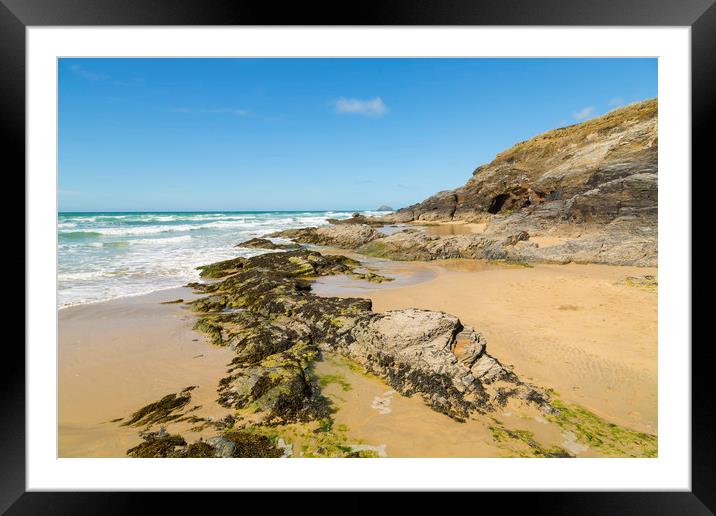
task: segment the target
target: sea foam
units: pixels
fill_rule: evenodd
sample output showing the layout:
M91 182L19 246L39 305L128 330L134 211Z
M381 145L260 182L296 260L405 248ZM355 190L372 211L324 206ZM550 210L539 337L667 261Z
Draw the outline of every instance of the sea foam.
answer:
M207 212L83 213L62 213L58 215L58 306L63 307L143 294L153 291L176 287L198 279L197 266L234 257L261 254L260 250L236 248L236 243L288 228L326 225L329 218L349 218L354 211L328 211L304 212Z

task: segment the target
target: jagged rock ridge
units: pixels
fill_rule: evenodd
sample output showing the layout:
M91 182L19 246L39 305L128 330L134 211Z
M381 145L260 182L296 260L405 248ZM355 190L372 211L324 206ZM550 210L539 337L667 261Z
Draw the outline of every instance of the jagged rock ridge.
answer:
M228 375L219 385L219 404L252 414L264 421L308 420L323 416L321 400L311 376L312 364L322 351L332 351L348 357L382 378L397 391L407 395L419 394L429 406L456 419L464 419L475 413L492 412L514 397L549 409L546 394L523 382L510 370L486 352L485 338L473 329L462 325L457 317L440 312L412 309L374 313L369 299L320 297L311 293L310 278L334 274L353 274L358 263L343 256L323 255L314 251L299 250L228 260L202 268L202 276L222 281L206 284L191 284L194 288L210 295L192 302L194 310L202 314L195 328L209 334L214 344L231 347L236 353Z

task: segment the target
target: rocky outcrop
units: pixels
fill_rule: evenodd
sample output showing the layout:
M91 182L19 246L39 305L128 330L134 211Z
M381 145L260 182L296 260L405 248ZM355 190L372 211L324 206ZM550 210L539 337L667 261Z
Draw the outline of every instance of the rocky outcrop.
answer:
M464 186L455 190L441 192L415 205L398 210L395 221L404 222L416 220L481 220L492 214L505 214L553 201L559 201L562 208L559 213L561 219L605 223L623 215L656 214L657 162L658 149L657 130L657 99L632 105L580 124L553 130L521 143L497 155L491 163L478 167Z
M504 254L521 260L561 262L574 261L637 265L657 265L658 167L657 100L653 99L626 107L583 123L550 131L518 144L497 156L491 163L477 168L465 185L454 190L441 192L421 202L380 218L397 223L443 221L487 222L484 236L471 238L482 248L483 238L495 241L523 231L531 237L559 234L579 235L563 245L552 246L547 250L536 245L525 244L504 250ZM434 258L455 255L453 251L443 252L442 248L464 247L465 242L447 242L417 254ZM387 240L365 249L408 245L403 235L394 243Z
M275 458L284 456L284 452L269 437L248 432L232 431L205 440L201 439L190 444L181 436L161 430L157 432L141 432L143 442L127 451L128 456L138 458L247 458Z
M598 231L589 232L560 244L548 246L541 246L528 240L521 242L506 250L506 259L516 261L556 263L564 264L572 262L577 263L593 263L647 267L656 267L658 263L658 242L656 225L647 223L635 217L620 217Z
M300 243L336 247L346 249L355 249L367 243L383 237L384 235L380 233L370 226L362 224L350 224L334 225L319 227L313 227L283 230L269 235L269 237L273 237L288 238Z
M394 211L392 207L389 206L384 204L384 205L379 206L377 209L377 211Z
M411 228L402 230L359 247L356 251L366 255L394 260L413 261L460 258L492 260L503 260L512 262L577 263L595 263L652 267L657 265L658 243L656 226L633 216L618 218L596 231L585 230L584 234L576 235L572 231L569 237L555 239L557 243L543 245L531 240L530 234L539 235L533 223L538 219L528 219L528 223L521 225L517 219L484 233L444 236L431 235L421 229Z
M407 261L426 261L438 259L468 258L475 259L500 260L508 258L509 248L513 246L518 242L529 238L525 231L517 231L507 234L496 234L491 236L475 235L465 235L443 236L430 235L418 229L411 228L400 231L381 239L370 242L358 248L357 251L366 255L394 260Z
M329 343L330 347L348 356L364 366L366 370L383 378L397 391L408 396L418 394L434 409L458 420L467 418L474 412L490 412L504 405L509 398L516 397L547 406L543 394L521 382L516 375L485 352L486 344L483 336L470 327L464 327L456 317L440 312L408 309L375 314L360 318L338 339Z
M236 247L266 250L294 250L300 248L300 246L296 244L278 244L268 239L262 238L253 238L251 239L240 243L235 246Z
M332 351L346 356L382 378L396 390L407 395L419 394L431 407L456 419L464 419L475 413L490 412L504 405L509 398L516 398L548 407L544 393L520 381L517 376L486 352L485 339L473 329L462 325L458 318L441 312L408 310L374 313L368 299L319 297L312 294L308 278L324 275L350 273L357 263L347 258L303 250L230 260L202 268L203 277L224 278L219 282L191 285L209 295L193 302L194 309L202 314L195 327L208 334L215 344L232 348L236 353L227 377L219 383L219 401L223 406L240 411L263 422L278 423L310 420L325 416L326 409L311 373L313 363L323 351Z
M362 224L371 226L376 227L380 227L385 226L386 222L377 217L367 217L358 213L354 213L350 218L346 219L327 219L327 222L334 225L353 224Z
M448 220L452 220L458 205L458 197L456 191L441 191L418 204L398 210L393 217L396 222L410 222L416 220L431 221Z

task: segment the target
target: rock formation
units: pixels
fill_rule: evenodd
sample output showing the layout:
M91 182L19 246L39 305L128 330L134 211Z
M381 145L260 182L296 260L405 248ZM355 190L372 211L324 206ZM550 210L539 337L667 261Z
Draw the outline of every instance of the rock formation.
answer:
M521 244L505 251L506 257L520 260L564 262L575 261L641 265L657 265L658 138L657 133L657 100L653 99L616 110L608 114L583 123L550 131L518 144L499 154L491 163L478 167L464 186L451 191L443 191L419 203L382 218L396 223L444 221L478 222L487 223L484 238L495 240L523 231L530 237L541 236L565 237L563 242L547 247L532 243Z
M657 100L653 99L626 107L583 123L550 131L518 144L499 154L491 163L478 167L464 186L452 191L441 192L420 203L396 211L396 220L404 222L416 220L481 220L491 214L507 214L522 210L534 211L546 203L556 203L555 218L568 221L606 223L619 217L635 215L654 216L657 210Z
M501 260L510 258L509 251L517 242L528 238L527 233L518 231L510 234L495 234L490 236L476 235L465 235L443 236L430 235L423 231L412 228L397 232L380 239L375 239L357 248L358 252L367 255L395 260L408 261L425 261L437 259L465 258L474 259Z
M203 314L195 327L209 335L215 344L231 347L236 353L228 376L222 380L219 389L219 404L252 414L263 421L284 422L322 417L323 411L320 394L311 377L311 365L322 351L332 351L346 356L382 378L397 391L407 395L418 394L433 408L457 419L467 418L472 413L486 413L504 405L509 398L517 398L547 406L545 394L520 381L517 376L487 353L484 337L449 314L414 309L374 313L368 299L321 297L313 295L307 279L323 275L351 273L358 263L342 256L323 255L313 251L302 250L230 260L202 268L202 276L223 281L191 286L210 295L193 301L193 308Z
M262 238L252 238L252 239L239 243L234 247L268 250L294 250L300 248L300 246L296 244L278 244L268 239Z
M351 224L362 224L377 227L383 227L386 223L378 218L371 217L367 217L358 213L353 213L351 218L345 219L327 219L327 222L334 225Z
M374 240L385 236L368 225L352 223L345 224L336 224L317 228L313 227L283 230L269 235L271 237L289 238L297 242L317 245L337 247L345 249L354 249Z

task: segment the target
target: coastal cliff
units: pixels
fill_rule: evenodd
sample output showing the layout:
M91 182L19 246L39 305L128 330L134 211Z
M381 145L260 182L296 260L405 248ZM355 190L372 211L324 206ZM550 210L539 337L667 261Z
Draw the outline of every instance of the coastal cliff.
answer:
M477 223L483 226L480 235L463 235L437 239L433 237L421 245L426 235L418 234L410 236L399 233L364 250L367 254L410 259L411 249L431 249L416 259L455 257L502 259L525 262L578 263L599 263L619 265L656 266L658 261L657 219L658 211L658 109L657 98L625 107L586 122L546 132L498 154L492 162L477 168L465 185L454 190L441 192L417 204L401 209L383 219L395 223L433 224L438 223Z
M332 227L282 231L269 236L289 238L297 242L356 249L361 254L398 260L426 260L460 258L553 263L598 263L616 265L656 266L658 259L658 147L657 100L653 99L625 107L583 123L550 131L518 144L499 154L491 163L478 167L465 185L455 190L441 192L419 203L381 217L356 216L342 221L331 221ZM381 233L371 229L385 224L416 225ZM452 225L453 232L431 232L429 226Z
M586 122L546 132L498 154L493 161L476 169L465 185L454 190L441 192L417 204L398 210L393 219L399 222L424 221L483 221L493 215L543 215L560 222L605 224L624 216L655 217L657 213L657 163L658 147L657 124L657 100L653 99L625 107Z

